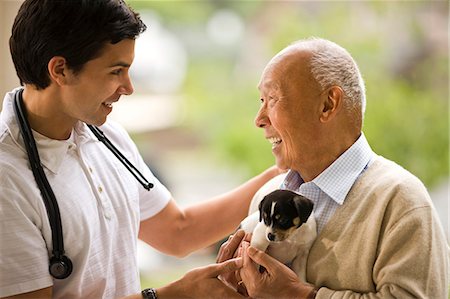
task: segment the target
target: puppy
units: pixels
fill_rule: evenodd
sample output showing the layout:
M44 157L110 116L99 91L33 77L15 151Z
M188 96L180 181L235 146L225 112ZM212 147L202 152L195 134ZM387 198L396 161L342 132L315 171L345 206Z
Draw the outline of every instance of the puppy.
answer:
M264 197L259 206L259 211L252 214L242 221L241 228L248 233L253 232L251 243L252 246L266 252L270 255L291 268L303 282L306 282L306 263L309 250L317 235L316 224L313 212L313 203L308 199L294 192L287 190L275 190Z

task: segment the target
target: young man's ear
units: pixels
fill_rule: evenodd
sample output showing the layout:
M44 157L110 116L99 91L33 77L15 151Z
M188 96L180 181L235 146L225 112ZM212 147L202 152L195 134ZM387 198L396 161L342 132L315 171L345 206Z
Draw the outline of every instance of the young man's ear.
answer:
M321 108L322 108L320 120L323 122L327 122L335 117L338 111L339 112L343 105L343 101L344 93L341 87L337 86L331 86L322 99L323 100Z
M58 85L63 85L67 84L68 67L67 66L66 59L63 57L59 56L55 56L50 59L50 60L48 64L48 70L50 78L50 79Z

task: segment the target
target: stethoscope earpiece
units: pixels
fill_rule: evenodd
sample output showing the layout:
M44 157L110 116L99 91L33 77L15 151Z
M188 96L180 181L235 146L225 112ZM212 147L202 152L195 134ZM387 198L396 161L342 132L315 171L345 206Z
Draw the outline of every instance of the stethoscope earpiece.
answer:
M101 143L102 142L114 155L127 169L136 179L148 192L154 185L146 180L146 179L138 169L118 150L98 127L91 125L87 124L88 127Z

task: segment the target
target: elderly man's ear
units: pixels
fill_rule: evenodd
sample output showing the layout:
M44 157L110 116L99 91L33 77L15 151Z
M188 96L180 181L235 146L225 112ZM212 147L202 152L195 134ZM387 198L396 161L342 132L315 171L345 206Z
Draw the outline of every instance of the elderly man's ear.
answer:
M320 120L323 122L327 122L331 120L336 116L343 106L343 101L344 93L341 87L337 86L333 86L329 88L328 92L323 95L322 100L321 108L322 110Z

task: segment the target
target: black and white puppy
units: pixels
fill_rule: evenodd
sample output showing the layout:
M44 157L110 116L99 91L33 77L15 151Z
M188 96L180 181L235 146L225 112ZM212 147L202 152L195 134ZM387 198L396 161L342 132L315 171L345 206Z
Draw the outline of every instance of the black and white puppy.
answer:
M242 221L241 228L248 233L253 232L250 245L266 252L270 255L291 268L304 283L306 280L306 263L309 250L317 235L316 224L313 212L313 204L309 199L289 190L275 190L264 197L259 205L259 211L255 212Z

